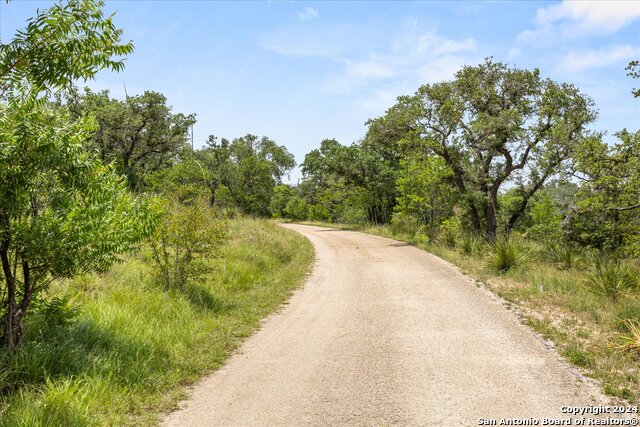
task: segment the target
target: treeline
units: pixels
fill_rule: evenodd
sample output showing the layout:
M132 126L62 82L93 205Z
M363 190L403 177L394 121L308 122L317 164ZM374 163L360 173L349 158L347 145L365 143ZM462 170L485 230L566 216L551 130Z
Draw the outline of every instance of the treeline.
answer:
M602 133L589 130L598 115L593 101L573 85L542 78L538 70L523 70L488 59L481 65L463 67L451 81L422 85L413 96L403 96L380 117L369 120L367 133L361 141L345 147L333 139L323 140L320 147L307 154L302 165L303 179L299 186L278 186L271 209L279 217L333 222L386 224L434 239L453 228L461 234L470 233L491 241L514 232L538 240L560 241L632 257L640 257L640 131L619 130L615 133L616 143L608 146ZM630 76L637 77L637 62L629 65Z
M453 80L421 86L414 95L401 97L383 116L369 120L365 137L348 147L328 138L306 156L301 166L303 178L297 187L281 183L296 164L290 151L268 138L248 135L229 140L210 136L203 148L193 150L187 138L197 116L173 112L162 94L150 91L117 100L106 91L77 90L75 81L92 78L100 69L122 70L122 57L132 52L133 44L121 42L122 31L103 15L101 1L75 0L40 12L11 42L0 46L0 260L2 264L0 310L2 346L10 350L19 344L24 318L51 281L109 268L126 252L148 242L164 286L177 289L205 272L204 262L226 238L224 219L236 213L301 220L382 224L432 240L451 240L451 235L481 237L490 242L515 233L534 240L561 242L631 257L640 257L640 132L621 130L615 133L618 143L607 145L603 134L589 130L598 115L593 101L573 85L542 78L538 70L524 70L488 59L481 65L462 67ZM629 64L629 76L638 78L638 62Z
M183 290L188 283L206 274L213 258L228 236L226 218L237 213L269 216L271 200L277 184L296 164L287 149L266 137L247 135L230 141L210 136L204 148L193 150L188 140L189 130L197 120L195 114L174 113L161 93L147 91L118 100L111 97L108 91L78 90L75 83L92 78L101 70L121 71L124 66L123 57L133 52L132 42L122 42L123 31L102 13L103 2L94 0L72 0L38 12L9 43L0 43L0 263L0 350L12 353L21 344L25 320L35 312L49 313L54 320L65 307L45 294L50 284L86 273L107 271L126 253L145 246L151 253L158 279L166 289Z

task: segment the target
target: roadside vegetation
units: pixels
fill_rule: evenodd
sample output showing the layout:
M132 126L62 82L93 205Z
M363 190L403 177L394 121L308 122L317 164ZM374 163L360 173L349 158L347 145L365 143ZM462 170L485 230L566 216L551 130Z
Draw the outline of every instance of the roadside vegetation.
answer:
M292 153L268 137L249 134L230 139L211 135L199 149L188 140L197 114L173 112L163 94L150 90L117 99L108 92L77 88L100 72L120 72L133 47L98 0L67 0L39 12L10 40L0 44L0 426L154 424L159 411L169 410L184 393L182 386L217 367L239 342L258 326L260 318L275 310L302 281L313 256L307 241L265 220L270 218L335 224L406 240L452 261L512 304L530 325L555 342L563 356L603 382L604 391L636 403L640 400L640 283L640 131L613 129L614 139L590 129L598 115L593 101L576 86L544 78L539 70L524 70L489 58L477 66L463 66L451 81L422 85L412 96L402 96L380 117L370 119L364 138L348 147L328 138L304 157L301 182L294 187L282 181L296 165ZM627 69L631 78L640 78L640 63L632 60Z
M5 355L0 361L0 377L3 388L0 400L0 426L29 426L141 425L156 424L159 414L175 407L178 400L186 397L184 386L220 366L232 350L259 326L261 318L277 309L302 282L314 255L309 242L295 233L263 220L240 217L228 221L228 239L218 250L217 257L207 261L208 273L182 288L168 291L158 281L152 255L148 249L127 257L123 263L103 274L84 275L52 285L46 295L55 298L27 320L22 345L9 357Z
M74 84L94 77L101 70L121 71L134 45L122 42L123 34L112 18L103 16L102 1L71 0L41 11L7 44L0 43L0 330L0 426L150 425L159 422L159 414L175 407L178 400L185 397L184 387L220 366L232 350L259 325L260 319L277 309L303 281L314 255L309 241L266 220L274 188L295 164L292 154L268 138L249 135L229 141L211 136L203 149L194 150L188 143L189 128L195 121L195 114L172 113L163 94L149 91L117 101L106 92L79 91Z
M463 67L451 81L423 85L411 96L403 96L380 117L369 120L365 138L347 147L331 139L322 141L319 148L308 153L302 165L303 179L297 187L276 187L273 214L293 221L305 220L354 229L408 241L454 263L509 302L533 328L555 342L562 356L602 382L604 392L636 403L640 401L639 343L640 301L640 130L613 130L613 138L589 129L598 116L593 101L573 85L542 78L539 70L524 70L487 58L483 64ZM629 77L640 78L637 60L628 65ZM628 96L640 96L637 90Z

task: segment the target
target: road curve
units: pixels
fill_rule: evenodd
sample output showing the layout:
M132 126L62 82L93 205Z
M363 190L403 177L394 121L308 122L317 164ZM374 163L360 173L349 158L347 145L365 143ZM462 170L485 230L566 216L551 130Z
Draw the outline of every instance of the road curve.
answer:
M592 383L584 380L486 290L481 289L449 263L414 247L392 240L359 233L304 225L284 225L308 237L315 247L318 263L305 286L295 294L279 313L267 319L262 328L245 342L223 367L196 385L184 407L164 419L164 426L383 426L396 425L419 426L478 426L478 419L568 417L559 411L562 406L604 405L607 401Z

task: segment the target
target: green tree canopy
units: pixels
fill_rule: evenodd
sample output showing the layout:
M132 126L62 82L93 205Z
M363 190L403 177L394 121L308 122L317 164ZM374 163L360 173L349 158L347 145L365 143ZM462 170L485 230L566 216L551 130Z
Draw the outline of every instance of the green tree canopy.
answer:
M208 169L211 177L210 181L211 203L216 203L215 196L221 187L227 188L236 205L246 213L270 216L270 204L275 186L281 183L283 178L295 165L294 157L284 146L278 145L272 140L266 137L258 137L254 135L247 135L230 142L224 138L219 142L215 136L210 136L206 147L195 153L200 162Z
M397 104L387 112L388 122L401 131L386 131L394 138L402 137L397 143L403 142L425 158L432 154L441 157L453 173L453 182L465 203L473 229L477 232L483 231L490 238L494 237L498 229L498 193L507 182L521 194L521 202L503 227L508 232L524 212L531 197L543 186L546 181L560 172L562 167L571 158L574 148L590 135L585 127L597 117L592 101L572 85L541 78L538 71L520 70L489 59L479 66L466 66L457 73L453 81L424 85L412 96L400 97Z
M116 28L110 18L103 18L101 1L69 1L65 6L55 5L29 21L10 43L0 45L0 262L2 266L0 292L1 343L11 352L20 341L23 320L34 297L53 279L70 277L80 272L104 270L117 260L117 255L132 248L151 232L158 219L154 207L135 199L128 193L122 179L85 148L86 141L95 130L95 122L87 117L73 123L64 112L47 102L49 94L70 88L72 80L92 78L101 68L120 70L124 64L116 57L133 51L130 43L120 44L122 31Z
M74 117L92 116L96 118L99 127L91 139L91 144L98 152L103 162L115 164L118 172L126 176L129 188L138 190L143 187L145 175L169 166L175 162L178 153L186 147L189 127L195 123L195 115L173 114L167 105L165 96L156 92L146 91L141 95L128 97L122 101L110 98L108 90L94 93L87 87L83 95L74 90L67 95L67 104Z

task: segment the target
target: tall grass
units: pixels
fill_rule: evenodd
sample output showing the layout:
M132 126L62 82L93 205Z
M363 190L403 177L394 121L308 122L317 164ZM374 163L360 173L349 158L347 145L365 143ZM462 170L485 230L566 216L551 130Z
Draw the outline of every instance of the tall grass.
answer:
M461 236L460 242L458 246L460 251L466 255L470 256L478 254L484 247L484 240L476 234L470 233L466 233Z
M492 244L487 260L487 264L490 269L499 273L503 273L523 264L531 258L531 251L519 240L512 237L497 238Z
M631 320L627 320L626 325L628 329L628 333L624 334L620 336L623 342L620 348L623 351L631 353L636 357L640 357L640 322Z
M583 264L583 259L578 249L565 244L560 244L553 242L547 242L541 254L542 261L543 260L551 263L559 269L564 270L568 270L574 268L580 268Z
M176 406L177 400L185 396L184 386L219 366L236 346L259 326L260 319L277 308L302 281L314 256L310 243L297 234L264 221L240 218L230 221L230 240L221 250L221 257L211 261L212 271L201 281L188 286L184 292L166 292L157 285L148 259L142 254L132 257L102 276L89 276L59 284L51 290L52 294L69 298L69 304L82 308L75 320L57 328L41 316L29 321L23 347L13 356L0 355L0 384L4 384L0 398L0 426L41 426L146 425L156 423L160 413Z
M616 301L624 294L638 289L638 271L628 264L610 260L600 258L596 259L593 267L584 280L584 285L588 290L596 295Z

